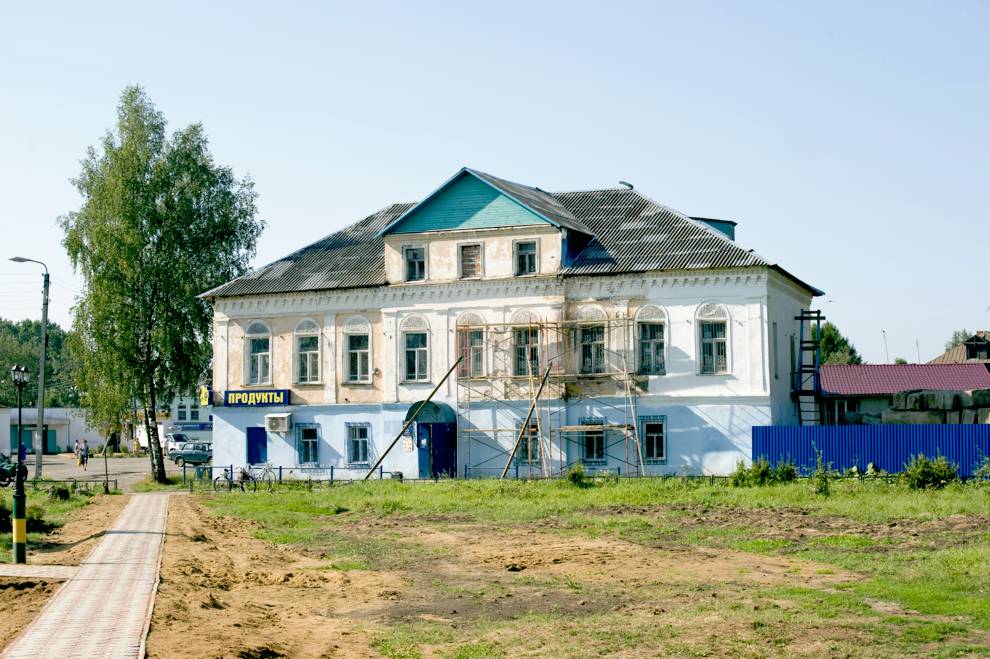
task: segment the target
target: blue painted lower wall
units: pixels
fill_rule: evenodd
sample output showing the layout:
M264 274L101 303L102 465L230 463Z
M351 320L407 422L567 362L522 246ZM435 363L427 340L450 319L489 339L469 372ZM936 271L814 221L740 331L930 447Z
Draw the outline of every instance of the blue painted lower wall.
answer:
M823 460L839 471L854 467L864 471L869 463L889 472L900 472L912 455L923 454L929 457L942 455L957 465L961 476L967 478L984 457L990 454L990 425L946 425L779 426L754 426L752 430L752 458L766 457L772 464L788 459L794 462L802 472L808 473L816 468L817 451L821 451Z
M336 479L361 478L368 468L348 462L347 427L356 423L367 426L369 464L375 462L402 427L411 404L344 404L255 408L245 407L213 407L214 422L213 437L214 464L242 466L247 462L247 429L264 427L266 413L291 412L293 429L286 433L267 433L264 451L267 462L293 470L287 477L328 477L316 471L334 468ZM662 459L646 461L646 474L729 474L739 461L748 461L751 454L751 428L771 422L770 401L722 402L687 404L645 395L637 400L637 424L641 429L643 420L663 419L665 455ZM467 429L518 428L529 409L527 400L512 404L472 404L470 411L457 418L456 464L458 477L498 477L515 441L515 431L502 432L496 437L474 437ZM606 424L627 424L624 399L605 398L581 401L560 401L540 410L542 427L551 429L547 460L552 473L557 475L579 460L587 464L581 435L563 436L555 430L562 426L576 426L591 418ZM608 435L605 456L585 467L627 475L637 474L635 446L621 432ZM419 478L423 472L423 453L417 449L415 426L408 440L400 440L383 462L385 472L401 472L405 478ZM301 465L300 428L317 428L318 446L313 463ZM540 464L520 463L519 477L539 476ZM437 400L455 409L455 400ZM517 475L514 465L509 475Z

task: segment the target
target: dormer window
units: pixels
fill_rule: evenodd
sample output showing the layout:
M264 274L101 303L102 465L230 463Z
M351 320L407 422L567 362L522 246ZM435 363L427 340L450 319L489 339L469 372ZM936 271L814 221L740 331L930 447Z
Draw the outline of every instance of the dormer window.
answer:
M403 248L403 254L405 265L406 281L421 281L426 279L426 268L425 247L410 247L408 246Z
M515 274L518 276L532 275L537 273L537 255L538 253L536 241L520 241L515 244L515 254L516 270Z

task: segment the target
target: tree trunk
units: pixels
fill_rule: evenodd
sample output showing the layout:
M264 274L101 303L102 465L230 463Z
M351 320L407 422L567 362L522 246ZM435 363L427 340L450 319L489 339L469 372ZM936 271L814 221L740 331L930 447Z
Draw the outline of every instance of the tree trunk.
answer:
M149 385L149 398L146 413L146 417L149 428L149 452L151 453L152 467L152 475L156 482L165 484L169 482L165 472L163 452L158 433L157 422L157 404L155 387L153 381Z

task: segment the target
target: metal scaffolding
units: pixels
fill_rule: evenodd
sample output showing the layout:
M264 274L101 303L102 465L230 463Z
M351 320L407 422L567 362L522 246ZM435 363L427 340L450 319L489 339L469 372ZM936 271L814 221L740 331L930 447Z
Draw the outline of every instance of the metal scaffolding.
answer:
M457 327L458 354L462 360L456 375L458 431L465 454L464 475L504 475L515 465L512 475L528 478L548 478L563 475L571 465L580 461L592 470L608 465L629 477L645 473L637 423L636 407L640 386L630 364L635 364L632 353L634 323L631 319L542 321L531 319L522 323L463 324ZM567 422L567 404L593 400L597 406L610 408L610 421L586 418L576 424ZM474 423L476 412L484 412L494 422L483 427ZM527 408L532 410L529 428L522 427ZM611 398L621 398L621 404L612 403ZM595 443L590 451L586 443Z

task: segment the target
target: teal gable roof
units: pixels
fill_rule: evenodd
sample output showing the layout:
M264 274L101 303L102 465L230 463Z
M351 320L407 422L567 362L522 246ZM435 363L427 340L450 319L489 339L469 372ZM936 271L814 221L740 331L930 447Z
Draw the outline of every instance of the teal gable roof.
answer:
M382 233L418 233L436 231L482 229L543 224L551 224L547 220L468 171L462 171L428 198L416 206Z

